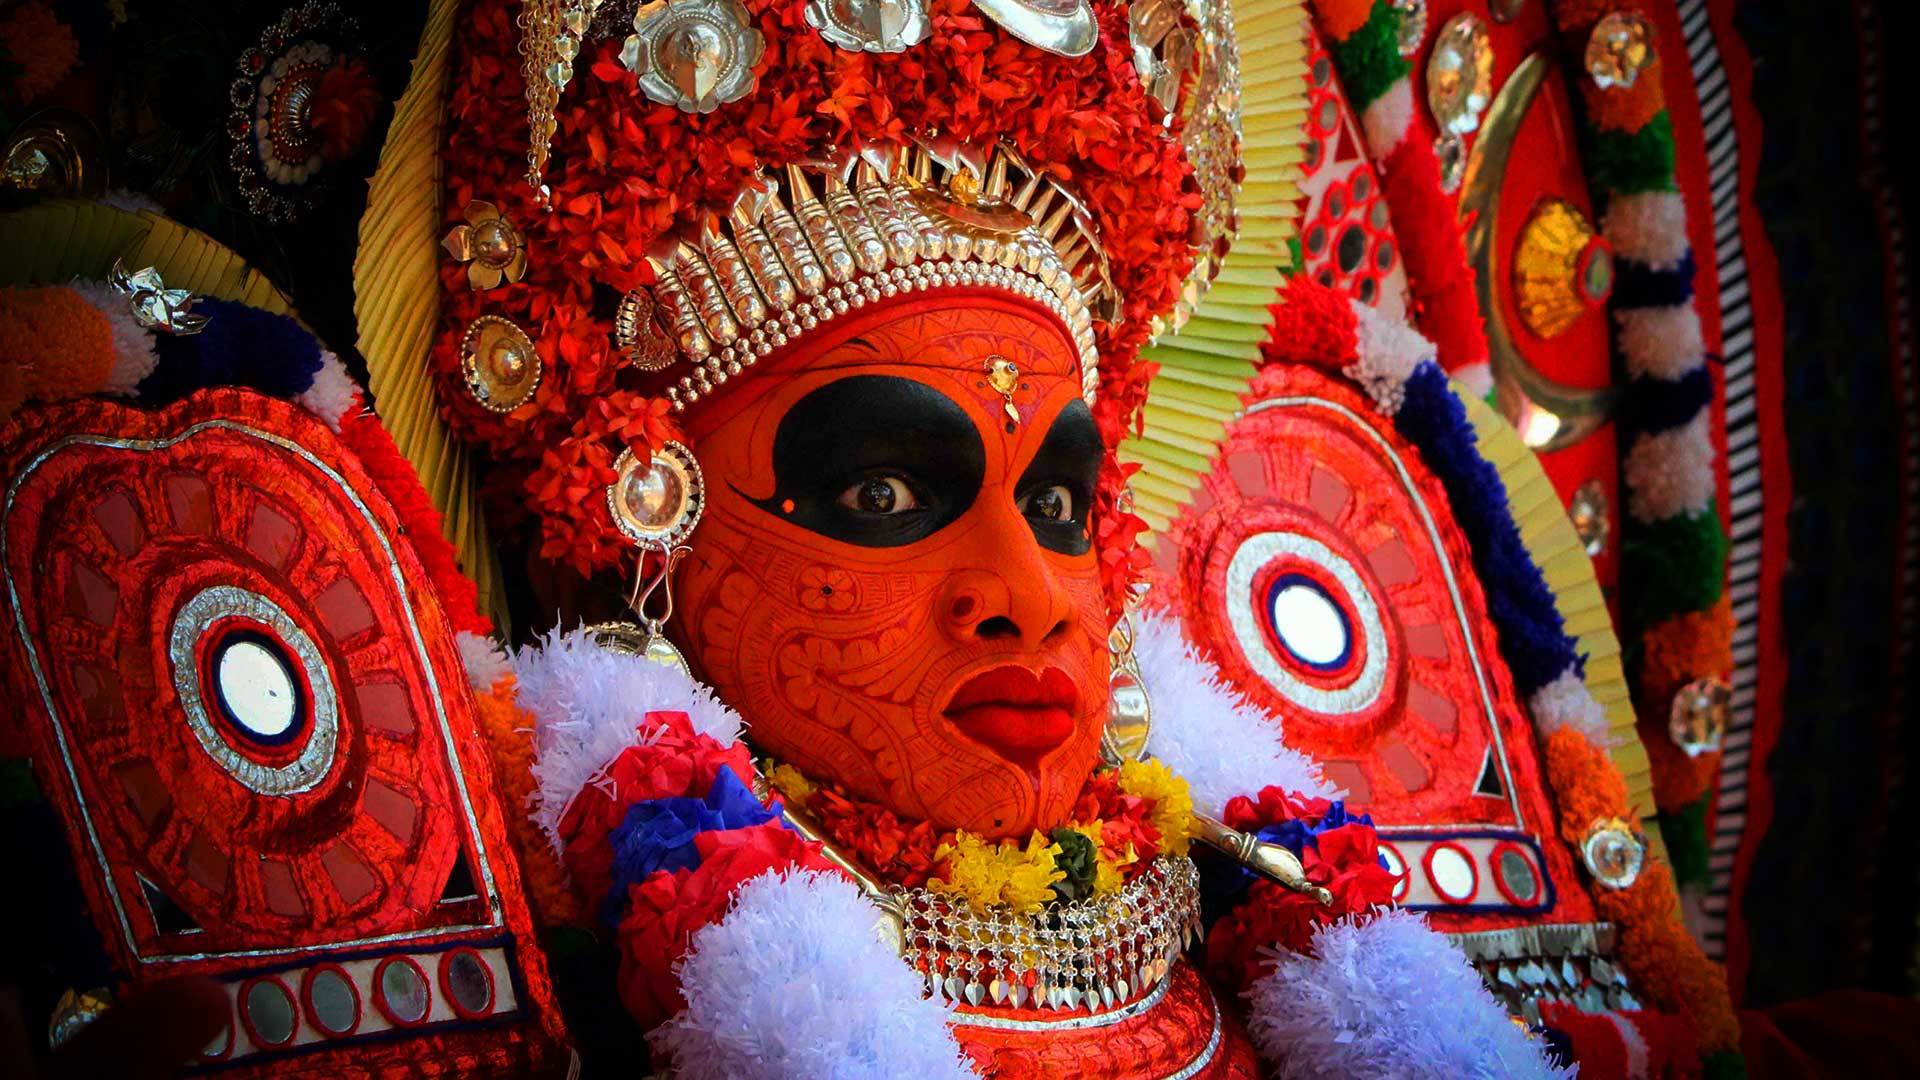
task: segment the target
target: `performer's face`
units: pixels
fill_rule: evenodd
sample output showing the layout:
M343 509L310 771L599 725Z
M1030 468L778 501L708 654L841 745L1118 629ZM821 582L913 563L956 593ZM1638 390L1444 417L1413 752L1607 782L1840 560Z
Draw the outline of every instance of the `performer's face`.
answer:
M1095 762L1107 703L1106 621L1088 520L1102 447L1081 392L1074 350L1064 331L1021 304L974 295L845 316L711 403L695 406L689 427L707 480L709 506L680 577L681 633L693 664L750 724L749 738L772 756L907 816L994 837L1060 824ZM1016 365L1012 417L988 375L995 356Z

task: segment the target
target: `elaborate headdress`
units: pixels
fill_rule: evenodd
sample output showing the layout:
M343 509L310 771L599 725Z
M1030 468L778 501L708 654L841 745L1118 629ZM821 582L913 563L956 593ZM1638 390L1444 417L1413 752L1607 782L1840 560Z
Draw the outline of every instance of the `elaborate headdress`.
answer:
M531 2L481 0L459 26L450 107L444 311L432 362L445 415L462 437L485 446L524 505L542 518L542 552L587 573L615 565L627 549L600 498L624 449L641 461L678 433L676 412L842 313L942 289L985 289L1032 305L1071 334L1106 443L1117 445L1146 390L1137 350L1180 300L1197 251L1205 252L1189 301L1217 263L1215 230L1227 226L1238 172L1233 129L1218 109L1194 122L1215 143L1204 193L1181 143L1192 88L1229 85L1205 70L1232 57L1204 44L1192 14L1163 6L1105 4L1027 5L940 0L865 5L776 0L675 0L647 5ZM1120 467L1109 463L1103 499L1120 491Z

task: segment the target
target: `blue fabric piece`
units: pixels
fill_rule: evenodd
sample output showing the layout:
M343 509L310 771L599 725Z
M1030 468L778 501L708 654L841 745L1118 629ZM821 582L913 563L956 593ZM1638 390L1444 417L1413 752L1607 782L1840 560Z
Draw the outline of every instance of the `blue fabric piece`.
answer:
M1703 366L1692 369L1676 381L1650 376L1638 376L1628 381L1620 408L1615 413L1622 445L1630 444L1632 436L1661 432L1685 425L1712 401L1714 390L1711 373Z
M640 801L629 808L621 824L608 838L612 853L612 886L602 905L601 916L608 926L617 926L626 906L629 886L642 882L654 872L697 868L701 860L694 840L702 832L750 827L775 819L778 811L764 807L730 768L720 768L705 798L675 797Z
M1693 254L1690 249L1682 258L1678 267L1671 270L1661 270L1630 259L1615 258L1615 279L1610 297L1610 305L1614 310L1675 306L1692 299L1696 266Z
M211 317L204 330L194 335L154 334L158 364L136 390L143 404L164 405L210 386L240 386L279 398L290 398L310 389L322 363L320 343L294 319L235 302L202 298L193 305L193 312Z
M1317 848L1317 838L1319 834L1350 824L1375 825L1369 814L1353 815L1348 812L1343 801L1334 800L1320 818L1312 822L1297 818L1263 827L1256 834L1259 840L1278 843L1292 851L1297 856L1302 855L1306 846L1310 844Z
M1501 650L1523 698L1569 669L1583 675L1585 663L1567 634L1551 593L1513 523L1504 484L1496 468L1477 451L1477 438L1462 404L1450 393L1444 372L1432 361L1421 362L1405 385L1405 400L1395 415L1396 428L1419 448L1423 461L1444 484L1456 520L1468 539L1477 576L1484 589L1490 615L1498 631Z

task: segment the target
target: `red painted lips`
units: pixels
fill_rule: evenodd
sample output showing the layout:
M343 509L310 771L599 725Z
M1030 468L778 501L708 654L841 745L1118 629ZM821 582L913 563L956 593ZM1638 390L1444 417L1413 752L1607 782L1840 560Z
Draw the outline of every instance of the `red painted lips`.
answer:
M1065 672L1051 666L1038 674L1019 666L1002 666L974 676L957 689L945 710L945 716L967 735L1031 770L1045 753L1062 744L1073 734L1080 690Z

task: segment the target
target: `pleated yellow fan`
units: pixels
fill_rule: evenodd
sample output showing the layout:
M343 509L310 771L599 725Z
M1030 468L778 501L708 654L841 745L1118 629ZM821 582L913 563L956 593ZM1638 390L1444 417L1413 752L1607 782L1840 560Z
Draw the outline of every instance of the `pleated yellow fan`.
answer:
M0 216L0 284L16 285L66 282L77 278L104 282L117 259L130 270L155 266L169 288L183 288L203 296L242 303L274 313L295 316L292 303L263 275L249 266L239 255L206 234L152 212L124 210L104 203L84 200L56 200Z
M1610 755L1627 784L1630 804L1639 818L1650 818L1655 812L1649 761L1635 729L1635 717L1610 614L1589 557L1539 460L1499 412L1454 383L1455 396L1461 399L1477 436L1481 455L1496 467L1506 487L1510 510L1528 552L1541 569L1569 634L1576 638L1578 650L1586 656L1586 685L1597 702L1606 710L1611 738ZM1646 830L1659 855L1658 829Z
M1151 528L1142 541L1150 546L1187 503L1252 377L1267 323L1267 310L1290 262L1289 243L1296 235L1308 107L1307 34L1310 17L1306 0L1220 0L1230 3L1240 63L1241 152L1246 175L1235 205L1240 227L1215 279L1177 331L1164 335L1142 351L1142 359L1161 366L1150 388L1141 434L1120 446L1120 459L1142 466L1133 481L1136 510Z
M361 222L354 270L355 312L360 334L357 345L369 368L369 388L381 417L401 453L413 464L428 494L443 517L443 533L456 550L462 570L478 585L480 607L504 633L508 627L499 566L477 506L470 452L443 423L426 361L441 309L438 268L441 215L440 149L443 145L452 35L459 0L433 0L423 27L409 85L397 102Z

